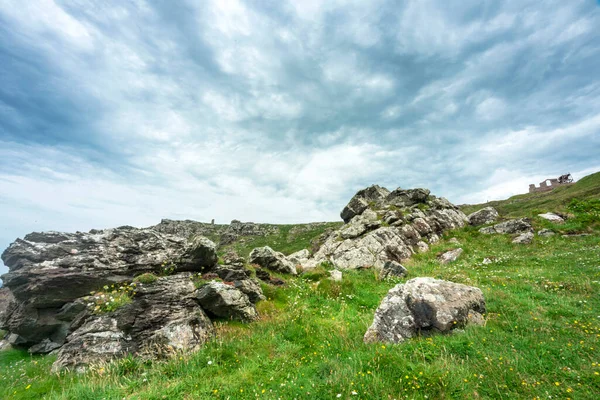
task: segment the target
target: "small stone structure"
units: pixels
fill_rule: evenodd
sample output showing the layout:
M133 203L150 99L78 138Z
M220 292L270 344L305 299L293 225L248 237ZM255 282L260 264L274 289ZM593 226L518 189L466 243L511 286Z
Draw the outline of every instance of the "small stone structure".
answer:
M561 176L558 178L554 178L546 179L539 183L539 188L534 184L529 184L529 193L547 192L559 186L572 185L573 181L570 174L566 174Z

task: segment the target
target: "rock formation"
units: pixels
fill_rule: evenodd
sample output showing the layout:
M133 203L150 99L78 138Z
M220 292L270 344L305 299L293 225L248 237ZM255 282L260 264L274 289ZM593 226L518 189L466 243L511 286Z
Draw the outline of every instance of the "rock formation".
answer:
M480 289L456 283L424 277L409 280L404 284L399 284L390 290L376 311L373 322L363 337L365 342L386 342L397 343L418 335L424 335L434 333L447 333L457 328L463 328L467 323L483 324L483 315L486 311L484 298Z
M414 253L428 250L428 243L436 243L444 231L464 226L467 221L465 214L447 200L433 196L425 189L416 189L404 190L399 188L391 192L377 185L373 185L356 193L341 213L341 217L347 223L339 229L331 233L311 258L302 263L303 268L312 268L323 262L332 262L337 268L345 269L372 266L380 268L388 261L401 261L408 258Z
M512 234L528 232L533 230L532 226L528 219L524 218L520 219L516 219L510 220L488 227L481 228L479 232L486 234Z
M226 318L231 317L246 321L255 320L258 315L253 303L264 298L259 285L250 278L250 271L246 270L243 259L231 257L226 260L232 264L217 265L216 244L201 235L183 239L181 231L177 234L164 233L152 228L122 227L74 234L54 232L32 233L12 243L2 254L2 259L10 271L2 277L6 286L0 290L0 329L9 331L8 342L14 346L25 347L36 354L59 350L55 368L81 369L91 361L97 362L129 354L159 354L165 350L195 350L213 335L212 324L205 310L213 317ZM215 295L208 302L191 280L201 273L207 273L228 281L226 288L222 299ZM143 274L153 276L150 283L134 283L134 278ZM120 308L113 307L118 296L126 296ZM179 225L163 222L162 231ZM102 301L106 310L97 305L96 301ZM192 226L190 221L181 226Z
M471 214L467 217L470 225L476 226L488 224L494 222L498 219L499 215L496 209L492 207L486 207L482 209L475 212Z

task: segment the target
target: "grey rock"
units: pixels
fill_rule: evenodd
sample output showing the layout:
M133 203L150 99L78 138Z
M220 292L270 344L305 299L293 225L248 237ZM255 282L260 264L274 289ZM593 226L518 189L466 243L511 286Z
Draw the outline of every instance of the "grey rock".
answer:
M334 269L334 270L329 271L330 275L330 279L333 281L338 282L342 281L342 272Z
M238 280L245 280L251 278L251 272L243 266L235 265L218 265L213 267L211 271L219 276L219 278L223 279L224 281L231 282Z
M512 243L519 244L529 244L533 241L534 235L532 232L526 232L519 235L515 238L513 239Z
M188 272L160 278L153 283L140 286L132 302L109 314L103 315L89 315L83 323L67 337L67 342L58 350L57 359L53 366L53 370L69 369L82 370L91 364L125 356L131 354L149 358L171 353L176 350L187 351L195 351L214 335L214 327L196 300L196 289Z
M426 243L422 241L420 241L416 243L417 252L422 253L429 251L429 245Z
M461 328L470 323L482 325L484 321L482 316L486 311L484 298L480 289L447 281L430 278L416 278L396 286L390 290L376 311L373 322L365 334L364 342L384 342L399 343L418 335L436 333L447 333L457 328Z
M549 221L560 224L564 223L565 221L562 217L556 214L549 212L548 213L538 214L538 216Z
M0 329L4 330L7 329L7 322L14 311L17 307L17 304L11 291L6 287L2 287L0 290Z
M4 340L0 339L0 351L12 350L12 347L8 341L9 340Z
M261 288L259 284L256 280L250 279L246 279L244 280L238 280L234 281L234 287L242 292L247 295L249 299L253 304L266 299Z
M217 263L217 258L216 245L212 241L205 237L201 236L196 236L186 244L183 254L180 257L177 264L177 271L191 271L200 272L209 269Z
M397 207L404 207L411 206L417 204L422 204L426 203L430 194L429 190L420 188L414 189L405 190L398 188L390 193L385 199L387 203Z
M457 260L463 252L463 248L458 248L456 249L450 250L445 252L438 257L438 258L442 264L448 264L453 262Z
M533 230L533 229L530 223L527 219L523 218L524 219L515 219L506 221L495 225L491 227L485 227L480 229L479 232L486 234L511 234L529 232Z
M219 282L212 281L198 289L197 297L198 301L206 311L220 318L231 319L247 322L255 320L259 317L255 307L246 294L232 286Z
M475 226L487 224L491 223L496 221L499 217L497 210L492 207L486 207L473 213L468 216L468 220L469 224Z
M285 257L282 253L274 251L271 247L265 246L266 247L256 248L250 253L249 259L250 263L257 264L262 267L276 272L287 273L294 275L298 275L294 264Z
M308 249L304 249L299 251L298 251L287 256L286 258L295 265L295 266L300 265L304 262L310 257L310 253Z
M554 236L556 233L553 231L549 229L543 229L539 231L537 233L539 236L546 237Z
M369 206L369 204L375 204L381 202L389 195L389 191L385 188L375 185L370 186L357 192L346 206L345 206L340 215L344 222L349 222L354 216L362 214Z
M387 279L393 277L399 278L404 277L408 274L407 270L404 266L399 263L395 261L387 261L383 266L380 276L381 279Z

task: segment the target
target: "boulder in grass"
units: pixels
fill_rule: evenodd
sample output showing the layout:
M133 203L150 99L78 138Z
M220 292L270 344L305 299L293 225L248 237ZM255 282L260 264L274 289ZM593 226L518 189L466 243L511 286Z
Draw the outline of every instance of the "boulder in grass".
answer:
M249 322L258 319L258 313L254 305L245 293L231 285L220 282L212 281L198 289L197 298L199 303L206 311L215 316L220 318L236 320L244 322Z
M297 275L297 272L294 263L287 259L282 253L274 251L273 249L268 246L256 248L250 253L249 260L250 262L272 271Z
M556 214L549 212L548 213L538 214L538 216L551 222L561 224L565 222L564 218Z
M526 232L519 235L515 238L513 239L512 243L519 244L528 244L532 243L534 236L533 232Z
M473 213L467 216L469 224L473 226L488 224L494 222L498 219L499 215L496 209L492 207L486 207Z
M485 302L482 291L478 288L452 282L425 277L408 280L405 284L399 284L390 290L376 311L373 322L363 337L365 342L382 342L399 343L418 335L426 335L434 333L449 333L458 328L462 328L469 324L483 325L484 321L483 315L486 311Z
M456 249L450 250L445 252L438 257L438 258L442 264L448 264L453 262L457 260L463 252L463 248L458 248Z

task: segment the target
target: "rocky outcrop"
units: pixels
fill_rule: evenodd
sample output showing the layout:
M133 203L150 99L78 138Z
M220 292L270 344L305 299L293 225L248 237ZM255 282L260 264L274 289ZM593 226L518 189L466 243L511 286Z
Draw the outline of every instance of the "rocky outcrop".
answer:
M202 237L195 238L190 242L179 237L161 233L151 229L140 229L128 227L104 230L93 230L87 233L78 232L73 234L54 232L32 233L12 243L2 254L2 259L10 271L2 277L6 286L14 297L14 304L10 313L0 318L0 329L7 329L11 334L10 339L13 345L29 347L32 352L48 352L63 345L68 335L76 328L72 324L78 317L81 306L79 299L103 287L129 282L137 275L149 272L159 275L181 271L202 271L207 268L212 268L216 262L215 244Z
M17 306L17 304L10 290L6 287L0 287L0 329L5 329L6 323L10 316Z
M373 266L380 269L388 261L401 261L409 258L415 253L429 250L428 244L435 243L446 230L462 227L467 221L466 216L455 206L445 199L432 196L427 189L416 189L404 190L399 188L391 192L385 188L375 185L358 192L340 214L346 223L339 229L328 236L311 258L302 263L303 268L313 268L324 262L332 262L337 268L346 269Z
M254 321L259 317L255 307L246 294L234 287L221 282L212 281L200 288L197 294L197 299L204 309L219 318L238 320L244 322Z
M364 335L364 342L384 342L399 343L418 335L425 335L433 333L447 333L457 328L461 328L470 323L475 324L483 324L483 315L486 311L484 298L480 289L452 282L423 277L409 280L404 284L399 284L390 290L376 311L373 323Z
M287 256L286 258L296 266L306 262L310 256L310 254L309 250L305 249L298 251Z
M234 281L234 287L239 290L243 293L248 296L249 300L253 303L257 303L258 302L266 299L261 288L259 283L253 279L246 279L244 280L238 280Z
M510 220L488 227L481 228L479 232L486 234L512 234L528 232L533 230L532 226L528 219L524 218L520 219L516 219Z
M88 309L81 323L67 338L66 342L58 352L57 359L53 367L54 371L66 368L80 370L91 364L109 360L131 354L147 357L172 352L176 350L187 351L195 350L213 336L214 330L212 324L196 300L196 290L189 273L158 278L154 283L139 286L132 302L110 313L100 315L92 314Z
M497 220L499 216L497 210L492 207L486 207L482 209L475 212L471 214L467 217L469 224L475 226L489 224Z
M297 273L294 263L287 259L282 253L274 251L271 247L265 246L266 247L256 248L249 254L249 262L255 264L272 271L296 275Z

